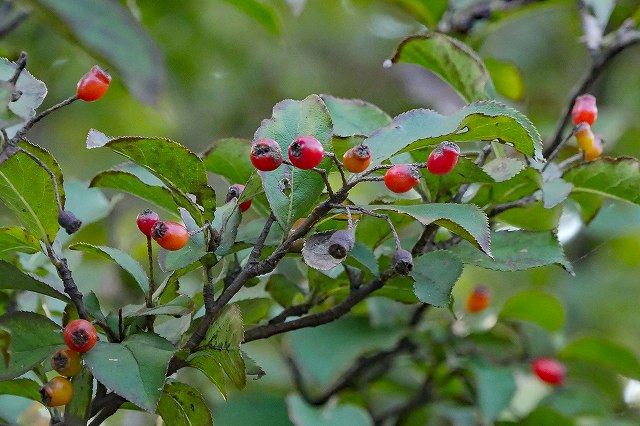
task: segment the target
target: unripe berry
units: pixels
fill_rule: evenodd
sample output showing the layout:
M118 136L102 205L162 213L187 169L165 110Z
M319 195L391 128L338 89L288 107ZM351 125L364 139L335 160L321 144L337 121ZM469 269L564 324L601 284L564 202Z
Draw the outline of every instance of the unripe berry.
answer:
M392 260L392 264L394 268L399 274L404 275L408 275L412 271L413 267L413 259L411 254L409 251L402 249L398 249L394 255Z
M343 165L349 172L354 173L358 173L362 172L367 169L370 164L371 160L371 151L369 147L363 144L360 144L346 151L343 157Z
M234 184L229 187L226 197L226 202L228 202L235 198L239 198L246 186L239 184ZM249 209L252 203L252 200L248 200L244 202L239 204L240 210L244 212Z
M584 151L584 157L586 161L592 161L600 157L603 151L603 147L601 135L595 133L593 143L589 148Z
M386 173L384 177L384 182L387 188L396 193L403 193L408 191L418 184L420 175L418 168L412 165L402 164L404 165L397 165L390 168Z
M355 243L355 240L353 234L350 230L338 230L331 235L328 242L328 253L336 259L342 259L346 257L353 247Z
M447 141L443 142L430 153L427 162L427 168L431 174L441 175L449 173L454 167L458 161L460 150L459 146L453 142Z
M473 290L469 295L466 301L466 308L468 312L472 313L476 313L482 311L488 307L490 303L491 297L489 290L483 286L476 286Z
M578 143L579 148L584 151L590 150L594 143L595 137L591 129L590 125L586 123L582 123L575 133L575 137Z
M280 146L275 140L268 138L255 141L252 145L250 156L250 159L255 168L261 171L271 171L276 169L283 163L283 158Z
M563 384L566 376L566 369L564 365L556 359L550 358L537 358L531 364L533 372L543 381L549 384L556 386Z
M82 368L79 353L70 349L60 349L54 353L51 359L51 367L61 375L69 377L74 376L80 372Z
M58 218L58 222L63 229L70 235L76 232L81 226L82 223L71 211L65 210L60 212Z
M82 319L77 319L69 322L64 329L63 336L65 342L70 349L76 352L84 353L89 351L96 343L98 336L95 328L89 321Z
M581 123L587 123L591 126L595 121L597 117L597 113L596 98L590 94L586 94L577 97L574 104L572 111L572 117L574 125L577 125Z
M59 376L52 379L39 390L43 404L49 407L55 407L68 404L73 399L73 384L66 378Z
M174 251L183 248L187 243L189 239L189 234L187 229L181 224L174 222L166 222L158 221L152 228L151 234L155 241L162 247L167 250Z
M306 170L314 168L322 161L324 154L324 147L317 139L312 136L297 136L288 147L288 155L291 162L295 167Z
M159 215L155 212L149 209L144 209L137 217L136 222L137 226L142 233L148 237L152 236L151 235L151 230L153 226L159 221Z
M99 67L96 65L79 80L77 87L77 97L85 101L90 102L100 99L106 92L111 81L111 76Z

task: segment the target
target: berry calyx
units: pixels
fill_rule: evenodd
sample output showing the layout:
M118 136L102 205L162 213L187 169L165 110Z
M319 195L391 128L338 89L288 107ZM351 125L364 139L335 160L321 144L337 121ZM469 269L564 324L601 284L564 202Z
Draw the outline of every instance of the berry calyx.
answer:
M603 151L603 147L602 138L600 134L595 134L594 139L592 144L589 148L584 151L584 157L586 161L591 161L595 160L600 157Z
M312 136L300 136L295 138L288 148L288 155L291 162L295 167L306 170L314 168L322 161L324 154L324 147L317 139Z
M106 92L111 81L111 76L101 68L96 65L79 80L77 87L77 97L82 100L89 102L95 101L101 98Z
M445 141L436 147L430 154L427 161L427 168L431 174L441 175L449 173L455 166L459 158L460 150L459 146L453 142Z
M64 210L58 214L58 222L63 229L70 235L78 231L82 224L82 223L72 212L67 210Z
M557 386L564 383L566 375L566 367L558 360L551 358L543 358L536 358L531 364L533 372L543 381L551 385Z
M349 172L354 173L359 173L365 171L369 167L371 160L371 151L369 147L363 144L360 144L346 151L343 157L343 165Z
M403 164L405 165L397 165L390 168L386 173L384 177L384 182L388 189L396 193L403 193L408 191L418 184L420 175L418 168L412 165Z
M96 329L89 321L82 319L77 319L69 322L65 328L63 334L64 341L70 349L76 352L85 353L89 351L95 344L98 338Z
M144 209L137 217L136 222L137 226L142 233L148 237L152 236L151 235L151 230L153 226L159 221L159 215L155 212L149 209Z
M250 160L256 169L262 171L271 171L276 169L283 163L283 158L280 146L274 139L266 138L253 142L250 154Z
M584 151L590 150L594 143L595 137L593 133L589 124L587 123L581 123L575 133L575 137L578 143L579 148Z
M77 375L82 370L79 353L70 349L60 349L54 353L51 359L51 367L61 375L69 377Z
M52 379L39 390L43 404L50 407L55 407L65 405L69 403L73 396L73 384L66 378L59 376Z
M346 257L353 247L355 242L353 234L350 230L338 230L331 235L328 242L328 253L336 259L342 259Z
M410 252L406 250L402 249L398 249L394 255L392 259L392 264L394 268L399 274L404 275L408 275L412 271L413 267L413 258Z
M228 202L235 198L239 198L245 188L245 186L241 184L234 184L229 187L227 194L225 202ZM244 212L249 209L252 203L252 200L248 200L239 204L239 206L241 211Z
M491 296L489 291L486 287L482 286L476 286L473 290L469 295L466 301L466 310L471 313L475 313L480 312L487 308L490 304Z
M581 123L587 123L592 126L597 117L597 113L596 98L589 94L584 94L576 98L572 111L572 117L574 125L577 125Z
M151 234L155 241L164 249L172 251L178 250L184 247L187 243L189 239L189 234L187 228L180 224L175 222L166 222L158 221L152 228Z

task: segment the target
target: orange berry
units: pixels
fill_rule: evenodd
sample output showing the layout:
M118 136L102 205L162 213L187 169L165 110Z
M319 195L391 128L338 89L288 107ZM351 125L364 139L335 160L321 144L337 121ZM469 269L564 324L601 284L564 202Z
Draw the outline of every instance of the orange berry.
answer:
M183 248L189 240L189 234L187 229L181 224L174 222L164 222L158 221L152 228L152 236L157 243L166 250L174 251Z
M65 405L69 403L73 396L73 384L66 378L59 376L52 379L40 389L40 392L43 404L50 407L55 407Z
M466 310L471 313L481 312L489 306L491 300L491 296L489 291L486 287L482 286L477 286L469 295L466 302Z
M82 368L79 353L69 349L60 349L54 353L51 359L51 367L61 375L69 377L74 376L80 372Z
M358 173L362 172L368 168L370 164L371 160L371 151L369 147L363 144L354 147L345 152L343 156L343 165L349 172L354 173Z

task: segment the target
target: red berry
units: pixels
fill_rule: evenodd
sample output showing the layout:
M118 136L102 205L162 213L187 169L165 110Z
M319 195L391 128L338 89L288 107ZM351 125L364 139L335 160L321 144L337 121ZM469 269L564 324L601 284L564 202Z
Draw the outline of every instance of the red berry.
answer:
M58 375L52 379L39 390L43 404L49 407L55 407L65 405L69 403L73 396L73 384L67 379Z
M89 321L82 319L76 319L68 323L64 330L63 335L64 341L71 350L82 353L88 352L96 343L98 336L95 328Z
M82 368L79 353L70 349L60 349L54 353L51 359L51 367L61 375L69 377L74 376L80 372Z
M154 239L163 249L174 251L183 248L187 243L189 239L189 234L187 228L180 224L175 222L164 222L158 221L152 228L151 234Z
M488 307L490 303L491 297L489 290L485 287L481 286L477 286L469 295L466 302L466 308L468 312L472 313L476 313L482 311Z
M550 358L537 358L531 364L533 371L542 381L555 386L563 384L566 376L566 369L564 365L556 359Z
M574 104L572 111L572 115L574 126L584 122L588 123L591 127L595 121L597 117L597 113L596 98L590 94L586 94L577 97Z
M315 138L311 136L300 136L295 138L288 148L289 159L294 166L305 170L314 168L322 161L324 154L324 148L320 142Z
M89 102L95 101L101 98L106 92L111 81L111 76L99 67L96 65L79 80L77 87L77 97L82 100Z
M142 233L148 237L152 236L151 235L151 230L153 226L159 221L159 215L155 212L149 209L144 209L137 217L136 223L139 229Z
M352 173L358 173L362 172L367 169L370 164L371 160L371 151L369 147L363 144L354 147L345 152L343 156L343 164L346 169Z
M452 142L444 141L430 153L427 162L427 167L430 173L437 175L441 175L449 173L454 167L458 161L460 150L458 145Z
M271 171L276 169L283 163L283 158L280 146L274 139L266 138L253 142L250 155L250 159L255 168L261 171Z
M228 192L226 196L226 202L228 202L235 198L239 198L244 190L245 186L240 184L234 184L229 187ZM250 208L252 201L253 200L249 200L239 204L240 209L243 213Z
M412 165L403 164L405 165L397 165L390 168L386 173L384 177L384 181L387 188L396 193L403 193L412 189L419 181L419 172L418 168Z

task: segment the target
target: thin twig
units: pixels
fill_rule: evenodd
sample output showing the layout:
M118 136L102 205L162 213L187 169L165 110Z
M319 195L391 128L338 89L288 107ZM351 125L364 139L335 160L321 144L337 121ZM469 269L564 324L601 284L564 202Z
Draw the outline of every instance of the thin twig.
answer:
M374 425L379 426L383 424L387 420L391 418L401 419L404 416L412 411L428 402L432 395L433 377L430 373L428 373L413 397L404 403L386 410L378 414L373 417Z
M153 308L153 295L155 291L154 270L153 248L152 247L151 237L150 234L147 238L147 243L148 265L149 269L148 286L147 304L145 305L149 308Z
M439 227L436 223L430 223L424 227L423 231L419 238L415 244L412 250L412 255L415 256L424 252L427 247L433 244L436 235Z
M58 185L57 179L55 175L51 169L35 155L19 146L16 146L17 151L21 152L33 159L36 163L48 173L52 181L54 190L55 197L59 214L63 212L64 208L63 208Z
M543 167L541 172L544 172L551 163L551 159L553 159L557 156L560 151L576 133L581 127L582 126L578 125L573 127L570 133L557 145L556 149L549 154L549 159Z
M342 181L343 186L347 186L348 185L343 165L334 153L327 152L326 151L325 156L330 157L336 165L340 174Z
M74 95L47 109L41 112L26 123L21 130L19 130L11 140L12 143L16 143L24 138L27 132L38 122L43 118L55 111L72 103L78 99L77 95Z
M581 152L580 152L566 159L558 164L558 168L561 170L565 170L566 168L574 163L583 159L585 155Z
M331 204L332 208L347 210L350 209L357 211L363 214L382 219L386 221L392 233L396 245L396 249L400 249L401 245L399 237L393 224L389 216L385 214L376 213L372 211L362 207L356 206L349 206L338 204Z
M530 195L514 201L496 205L492 208L488 214L488 216L494 216L507 210L514 208L521 207L532 202L537 201L538 198L534 195Z
M261 233L256 241L248 259L248 263L254 263L258 261L263 250L266 239L270 231L271 227L275 221L275 214L271 213L264 225Z

